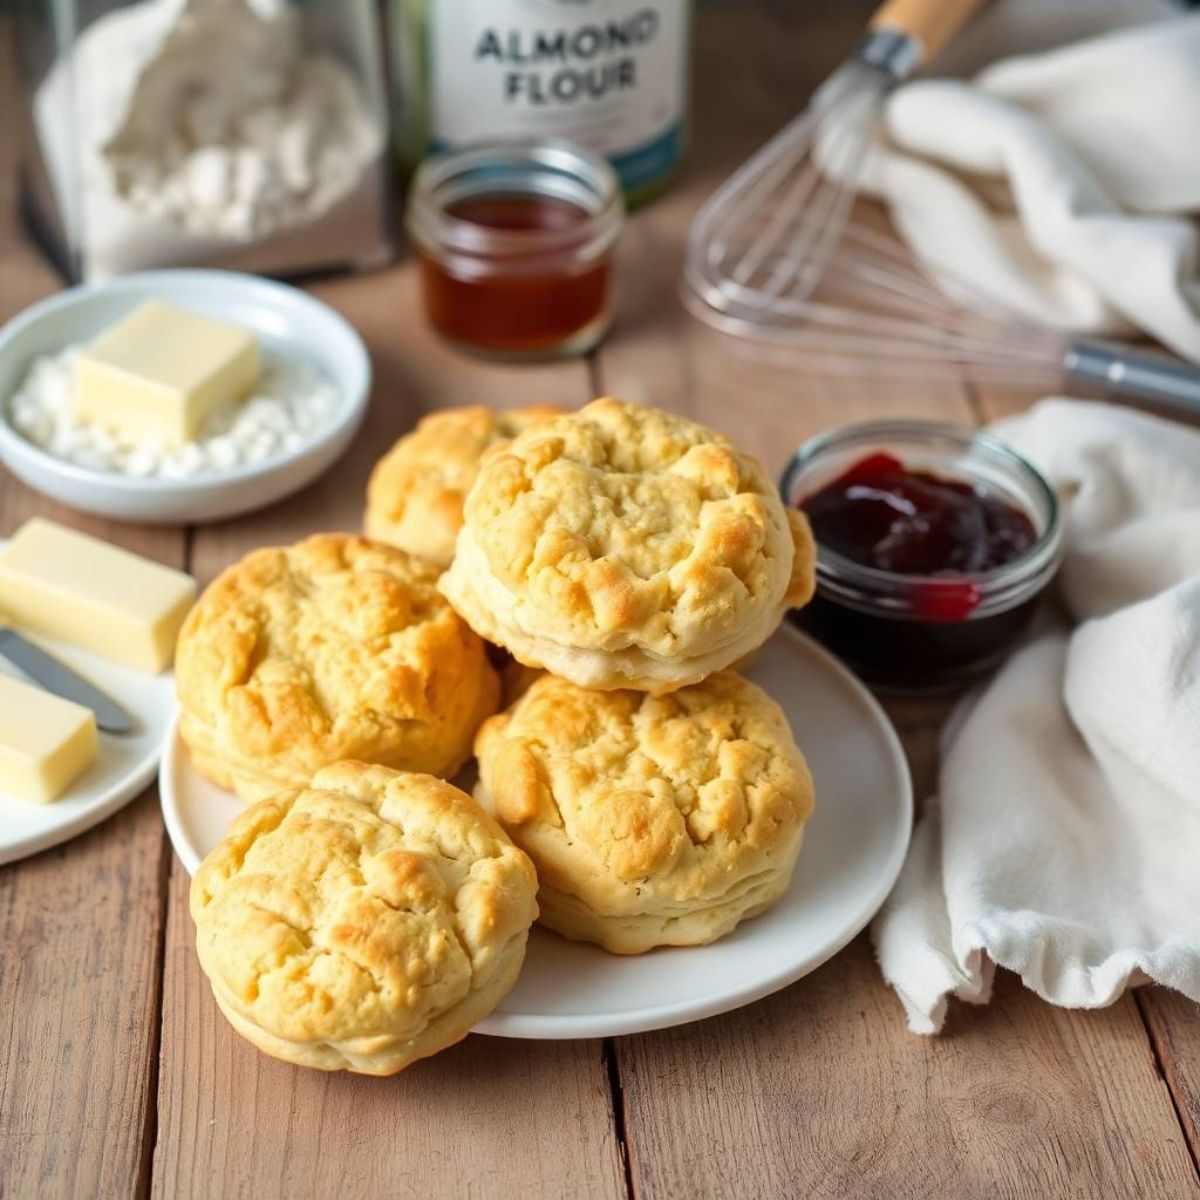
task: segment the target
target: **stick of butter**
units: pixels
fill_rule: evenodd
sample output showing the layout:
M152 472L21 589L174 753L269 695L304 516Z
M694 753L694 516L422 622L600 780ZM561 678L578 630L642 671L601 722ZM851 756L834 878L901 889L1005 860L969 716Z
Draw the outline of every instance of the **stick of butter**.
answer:
M42 518L28 520L0 552L0 613L19 626L51 636L154 674L171 664L178 631L195 597L196 585L192 577Z
M94 714L88 709L6 676L0 676L0 795L10 795L33 803L48 803L57 799L97 757L98 739Z
M245 398L256 384L262 367L258 341L245 329L155 301L144 303L80 354L75 367L73 409L80 418L138 439L152 439L178 446L193 439L211 416Z

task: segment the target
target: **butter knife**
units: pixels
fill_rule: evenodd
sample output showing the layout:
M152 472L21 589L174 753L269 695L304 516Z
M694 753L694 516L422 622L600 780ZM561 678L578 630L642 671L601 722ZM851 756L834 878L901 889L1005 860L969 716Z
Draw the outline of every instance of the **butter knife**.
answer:
M134 723L129 713L104 693L76 673L59 660L27 640L12 629L0 627L0 654L47 691L93 710L99 728L109 733L126 734L133 731Z

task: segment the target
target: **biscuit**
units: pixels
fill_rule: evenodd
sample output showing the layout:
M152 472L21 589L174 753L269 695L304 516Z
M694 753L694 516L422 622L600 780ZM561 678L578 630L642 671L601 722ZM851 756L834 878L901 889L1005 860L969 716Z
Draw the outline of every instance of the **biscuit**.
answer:
M391 544L444 567L450 564L462 518L463 501L478 472L481 459L488 449L513 437L537 421L567 411L557 406L531 406L496 412L481 406L447 409L424 417L413 431L399 440L377 464L368 484L364 531L368 537Z
M196 872L189 892L198 956L218 1004L236 1031L270 1055L307 1067L387 1076L460 1040L478 1021L491 1012L516 981L536 908L536 877L527 858L465 793L437 778L344 761L319 771L307 787L286 790L245 810Z
M511 709L484 722L475 743L480 767L476 798L531 858L538 873L541 923L571 939L596 942L613 953L634 954L659 946L709 943L775 903L787 889L813 803L813 783L781 709L759 687L728 670L695 685L658 697L635 691L593 692L553 676L540 677Z
M470 492L452 566L440 583L443 591L476 631L525 662L590 688L633 688L659 693L694 683L744 657L771 636L787 608L808 602L814 588L815 550L806 518L785 508L761 465L720 435L688 420L646 407L601 398L573 414L541 422L486 458Z
M499 682L481 642L436 590L437 568L402 551L349 535L315 535L291 547L257 550L224 572L203 594L183 625L176 653L177 690L182 711L180 730L199 772L250 802L284 787L306 783L320 767L349 758L443 776L452 775L468 757L477 725L498 706Z

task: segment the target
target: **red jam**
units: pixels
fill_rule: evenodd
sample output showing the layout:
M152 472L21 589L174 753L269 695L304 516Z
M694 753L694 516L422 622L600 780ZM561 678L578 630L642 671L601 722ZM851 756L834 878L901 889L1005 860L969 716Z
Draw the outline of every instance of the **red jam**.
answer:
M898 576L896 608L861 605L821 591L798 616L799 622L853 667L866 681L888 690L923 691L956 686L998 662L1029 624L1037 597L1005 610L974 615L985 595L978 577L1027 555L1039 538L1031 516L1001 494L968 482L910 468L888 453L872 453L798 503L808 516L820 551L831 551L853 563Z
M583 336L608 319L609 264L606 256L581 266L563 257L559 265L531 271L509 269L502 259L478 260L469 275L461 275L438 257L419 250L427 312L435 328L454 341L496 353L541 355ZM471 195L448 204L444 211L449 218L501 233L570 234L573 230L584 236L593 215L579 205L551 196L521 193Z
M909 575L976 574L1006 564L1026 553L1038 539L1032 521L1025 513L998 495L985 492L964 481L943 478L926 471L909 469L891 455L877 452L862 459L838 478L801 502L821 544L856 562L890 572Z

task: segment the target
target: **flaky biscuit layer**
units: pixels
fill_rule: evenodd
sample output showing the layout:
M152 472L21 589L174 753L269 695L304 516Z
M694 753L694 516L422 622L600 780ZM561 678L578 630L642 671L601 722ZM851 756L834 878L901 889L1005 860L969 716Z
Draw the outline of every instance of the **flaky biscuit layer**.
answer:
M722 436L691 421L647 407L602 398L572 414L541 422L487 457L468 496L453 563L441 588L477 632L509 650L518 660L592 688L636 688L660 693L693 683L745 656L770 636L787 608L807 602L813 592L815 551L804 515L787 512L761 465Z
M535 907L536 878L528 860L466 794L437 778L345 761L318 772L309 787L285 791L248 809L236 819L223 841L203 860L191 884L190 907L197 931L197 952L218 1003L237 1031L268 1053L303 1066L381 1075L392 1073L459 1040L503 998L517 980Z
M180 729L198 770L248 801L260 799L284 786L304 784L319 768L347 757L437 775L452 775L468 757L475 729L498 704L499 682L480 641L436 590L438 568L400 550L346 534L313 536L291 547L257 550L224 572L208 587L184 624L176 654L177 688L182 711Z
M368 537L394 545L444 567L450 564L462 519L464 498L475 479L485 452L513 437L539 420L565 412L564 408L546 405L494 411L482 406L451 408L424 416L413 431L397 441L375 467L368 485L364 530Z
M638 953L656 946L709 943L774 903L787 889L813 802L812 780L781 710L759 687L728 670L659 698L635 691L590 691L551 675L537 679L511 709L486 721L475 742L480 767L476 797L532 859L538 872L542 923L573 939L594 941L617 953Z

